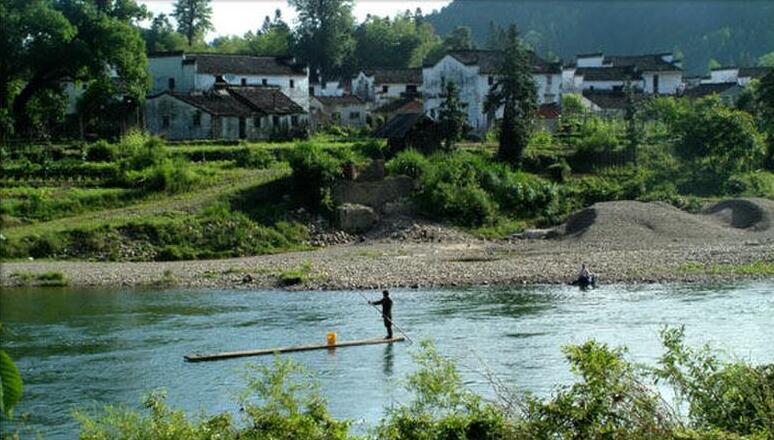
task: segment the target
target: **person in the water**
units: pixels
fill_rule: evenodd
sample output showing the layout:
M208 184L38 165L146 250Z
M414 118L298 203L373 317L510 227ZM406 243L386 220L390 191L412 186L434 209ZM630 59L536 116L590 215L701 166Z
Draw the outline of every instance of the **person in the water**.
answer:
M384 325L387 331L387 335L385 339L393 339L392 326L392 306L393 302L389 295L388 289L382 292L383 296L382 300L376 301L368 301L372 305L382 305L382 313Z

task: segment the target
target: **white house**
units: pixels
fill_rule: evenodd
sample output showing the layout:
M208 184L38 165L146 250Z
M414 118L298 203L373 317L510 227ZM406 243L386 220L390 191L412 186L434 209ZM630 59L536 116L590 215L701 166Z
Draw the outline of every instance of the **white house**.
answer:
M588 90L621 91L628 83L647 94L656 94L675 95L682 89L683 73L680 61L675 60L672 53L665 53L638 55L606 56L602 53L587 54L577 55L575 65L565 68L562 75L563 92L578 93Z
M360 71L352 81L352 93L367 102L374 102L376 106L382 106L391 101L403 98L410 98L419 96L423 82L423 71L419 68L374 68Z
M501 110L495 115L487 115L484 110L484 102L497 77L496 69L501 55L500 51L466 50L450 52L434 64L425 66L422 71L423 82L422 87L424 99L424 111L433 118L437 117L437 111L443 100L447 82L454 82L460 90L460 98L467 110L468 122L475 132L479 134L489 128L492 121L490 116L501 117ZM559 101L562 82L562 72L559 63L550 63L532 54L531 63L533 76L537 90L539 104L555 103Z
M150 133L172 140L213 139L224 139L228 140L286 138L305 132L308 122L308 113L299 105L288 97L277 87L228 86L222 82L205 92L194 91L187 93L168 91L147 98L145 108L145 120L146 128Z
M309 82L307 66L297 63L292 57L258 57L252 56L200 53L169 52L150 55L148 68L152 81L150 95L156 95L163 92L184 93L210 91L217 82L238 86L269 86L278 87L281 92L300 105L307 112L309 108Z
M730 66L711 69L709 77L706 77L701 80L701 84L722 84L735 83L743 87L747 86L752 80L761 78L773 70L774 68L770 67L741 67Z
M333 124L346 127L356 128L360 128L366 125L368 117L366 103L358 97L354 95L345 95L341 96L315 96L311 98L311 104L312 122L314 127L325 126Z

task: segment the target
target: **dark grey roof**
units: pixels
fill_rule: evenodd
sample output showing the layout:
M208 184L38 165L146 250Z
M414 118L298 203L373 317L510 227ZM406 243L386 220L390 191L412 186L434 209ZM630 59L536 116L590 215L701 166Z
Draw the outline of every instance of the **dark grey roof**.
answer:
M663 59L662 56L667 54L648 54L646 55L634 55L612 56L605 56L604 61L607 64L612 64L613 67L632 67L640 72L651 71L677 71L681 70L678 66L673 63L668 62Z
M684 92L684 95L690 98L699 98L715 94L722 94L734 88L738 88L738 84L735 82L727 82L725 83L719 83L701 84L695 87L690 88Z
M369 76L374 76L374 80L375 84L421 84L423 80L421 68L370 68L363 71Z
M344 95L342 96L314 96L315 100L316 99L324 105L340 106L353 105L360 105L364 103L358 96L354 95Z
M447 54L466 65L480 65L480 74L493 74L497 73L498 66L502 56L502 51L482 50L461 50L457 51L451 51ZM561 64L546 61L535 54L531 52L531 57L530 62L533 73L561 73Z
M761 78L765 76L769 73L774 71L774 67L740 67L738 75L740 77L744 77Z
M587 90L582 93L584 97L599 107L604 110L625 110L628 104L628 100L626 92L622 91L598 90ZM641 93L635 93L634 98L635 104L639 103L645 99L645 95Z
M430 118L421 113L403 113L395 116L388 121L374 133L376 137L397 139L404 138L416 124L426 121L431 121Z
M639 79L639 75L636 74L634 68L630 66L625 67L593 67L577 68L575 75L582 75L585 81L623 81Z
M304 109L276 88L246 87L229 87L215 90L205 93L194 93L190 94L166 92L161 94L166 94L189 104L207 113L217 116L245 116L257 114L278 115L305 113Z
M306 67L300 64L296 63L289 57L260 57L241 55L211 54L186 54L186 60L195 59L198 72L215 75L232 74L259 75L263 74L272 75L295 75L304 74Z
M240 86L242 87L233 86L228 88L228 92L233 96L256 111L266 114L280 114L278 115L305 113L304 109L283 93L278 88Z
M191 105L207 113L217 116L246 116L254 113L253 109L244 104L224 90L203 94L191 94L173 93L167 92L166 94Z

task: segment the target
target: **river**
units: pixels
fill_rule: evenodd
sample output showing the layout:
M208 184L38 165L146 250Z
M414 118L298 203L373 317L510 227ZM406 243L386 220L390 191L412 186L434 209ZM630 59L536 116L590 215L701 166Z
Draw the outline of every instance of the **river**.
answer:
M25 423L5 424L3 430L20 429L22 433L40 433L46 439L75 438L78 428L71 415L74 408L91 410L105 403L121 403L137 408L144 393L162 388L167 391L169 404L195 414L237 410L235 396L243 389L246 364L272 362L271 356L192 364L183 362L183 355L324 342L327 331L336 331L339 341L383 336L384 330L378 312L366 304L358 292L308 292L169 289L122 289L18 288L0 292L0 320L4 324L3 346L17 362L25 382L24 400L15 412L27 415ZM770 281L708 285L612 285L586 292L565 286L534 286L519 288L479 288L452 290L393 290L395 320L414 340L433 339L441 353L458 361L466 384L480 393L491 394L481 373L488 369L517 388L547 395L556 385L573 381L559 347L593 338L615 345L628 345L630 359L653 362L661 352L657 331L661 326L684 324L689 344L709 343L727 355L762 363L774 363L774 285ZM356 431L376 423L386 407L407 398L398 381L414 370L409 343L288 354L315 374L333 415L357 420ZM375 300L381 295L375 292L360 292Z

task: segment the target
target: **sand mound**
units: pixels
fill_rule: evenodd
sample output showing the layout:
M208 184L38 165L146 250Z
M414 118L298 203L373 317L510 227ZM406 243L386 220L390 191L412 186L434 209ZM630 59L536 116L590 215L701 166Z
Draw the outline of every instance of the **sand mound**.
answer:
M736 199L721 202L709 208L706 213L697 215L688 213L664 203L648 203L628 201L598 203L571 215L565 223L557 229L559 239L576 241L586 244L598 243L616 247L637 248L691 242L736 241L759 236L761 232L771 232L770 220L774 215L774 202L761 199Z
M715 218L718 222L734 228L745 229L756 231L765 231L771 229L771 219L774 212L774 202L764 199L732 199L723 201L709 207L704 213Z

